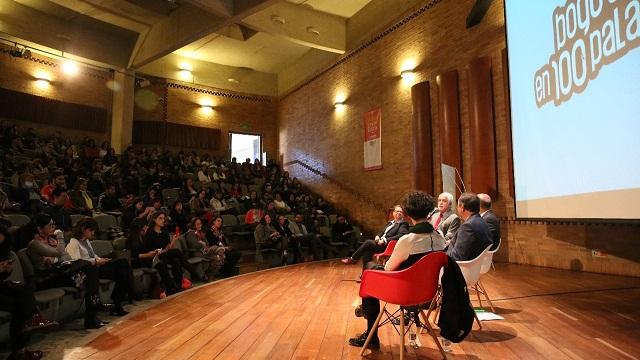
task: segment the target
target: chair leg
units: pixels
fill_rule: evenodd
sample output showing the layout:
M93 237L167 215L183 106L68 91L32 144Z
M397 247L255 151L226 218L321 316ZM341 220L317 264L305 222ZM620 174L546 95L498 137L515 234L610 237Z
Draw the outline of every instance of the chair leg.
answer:
M425 325L429 334L432 338L437 346L442 356L442 358L446 360L446 353L443 348L438 339L433 328L429 323L428 321L425 321ZM424 317L422 318L426 317L423 310L421 310L421 315Z
M480 291L478 287L478 286L477 282L473 287L474 291L475 289L476 294L479 304L480 308L483 308L482 300L480 296Z
M404 316L404 312L401 308L400 315L400 360L404 360L405 344L405 329Z
M379 323L385 310L387 303L385 303L382 308L381 308L375 323L373 327L369 333L365 342L365 343L361 349L360 354L360 356L363 356L365 351L367 348L372 338L373 334L378 328Z
M473 310L473 306L470 302L470 305L473 311L474 317L479 326L480 330L482 330L482 325L474 309Z
M483 285L482 285L480 281L479 280L478 285L486 299L493 313L495 313L495 309L487 292Z
M429 322L429 317L431 313L439 303L439 291L434 297L431 302L428 310L426 314L427 315L425 315L423 310L420 311L424 322ZM419 334L422 334L424 330L424 327L422 327L419 332Z

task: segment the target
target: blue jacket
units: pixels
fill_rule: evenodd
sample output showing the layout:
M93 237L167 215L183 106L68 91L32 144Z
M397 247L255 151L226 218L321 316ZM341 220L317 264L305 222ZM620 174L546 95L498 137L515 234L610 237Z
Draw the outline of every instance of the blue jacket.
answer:
M474 259L484 251L488 246L493 244L489 234L489 229L485 221L478 214L474 214L462 223L447 250L447 254L456 261L466 261Z

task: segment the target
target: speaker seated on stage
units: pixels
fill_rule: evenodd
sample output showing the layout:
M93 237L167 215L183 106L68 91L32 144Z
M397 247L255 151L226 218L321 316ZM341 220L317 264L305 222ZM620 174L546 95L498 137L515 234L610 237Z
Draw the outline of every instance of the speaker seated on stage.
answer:
M427 220L427 216L433 209L435 201L432 196L420 191L408 193L403 206L407 216L413 225L408 233L399 239L389 259L384 267L384 271L395 271L407 269L430 252L443 250L445 246L445 241L443 236L437 232ZM375 324L378 315L380 311L380 303L377 298L367 297L362 299L362 306L364 315L367 320L367 331L349 340L349 344L353 346L363 346L369 333ZM369 345L372 348L379 348L380 344L376 329Z
M384 230L380 233L372 240L367 240L354 252L352 256L341 260L342 263L347 264L355 264L361 257L363 262L363 269L367 267L367 263L373 260L373 255L382 252L386 249L387 243L392 240L396 240L409 233L409 225L403 218L404 214L402 206L396 205L393 212L393 220L388 222L385 226ZM426 219L428 212L422 217ZM431 211L433 206L428 210Z
M492 210L492 201L490 196L481 192L478 196L480 200L480 216L484 219L488 226L489 230L490 237L493 243L493 244L490 250L492 251L498 248L500 241L501 237L500 232L500 224L498 218Z
M490 237L488 225L479 215L480 207L480 200L476 194L472 193L463 193L458 200L457 209L458 213L464 222L462 223L455 236L447 248L447 255L457 261L464 261L473 260L483 252L487 247L493 243Z
M461 221L457 214L454 212L453 205L453 195L447 192L443 192L438 197L437 204L437 208L429 215L428 219L435 229L440 232L448 243L454 238L456 232L460 226Z

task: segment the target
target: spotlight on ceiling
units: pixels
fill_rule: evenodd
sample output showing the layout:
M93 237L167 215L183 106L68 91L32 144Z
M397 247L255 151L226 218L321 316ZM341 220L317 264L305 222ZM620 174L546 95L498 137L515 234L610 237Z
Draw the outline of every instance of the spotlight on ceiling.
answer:
M79 69L77 64L73 61L69 60L65 60L62 65L62 68L65 73L69 75L73 75L77 74Z

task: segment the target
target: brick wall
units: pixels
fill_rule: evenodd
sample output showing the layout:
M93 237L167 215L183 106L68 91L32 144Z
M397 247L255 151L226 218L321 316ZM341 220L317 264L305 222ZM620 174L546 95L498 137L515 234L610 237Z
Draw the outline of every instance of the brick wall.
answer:
M5 45L0 45L0 87L3 88L65 102L90 106L110 110L112 105L112 91L107 87L107 83L113 76L109 71L102 71L81 66L79 72L74 75L67 75L62 72L61 61L34 53L31 59L13 58L4 52L10 48ZM50 134L56 131L62 131L65 135L77 140L85 136L89 136L100 141L109 140L109 132L102 133L83 131L24 121L17 119L7 119L6 123L11 124L15 123L25 127L34 127L42 134ZM40 76L48 77L51 81L49 85L39 86L35 80ZM109 116L107 129L111 128L111 120Z
M156 97L163 99L154 104L149 110L145 110L140 107L141 100L134 105L134 120L163 121L165 108L167 121L173 123L193 126L213 128L222 130L221 141L221 147L219 151L197 150L203 152L208 152L216 156L226 156L229 150L229 132L238 132L262 135L263 145L263 151L267 152L270 158L278 155L278 146L276 114L276 101L267 97L244 94L238 94L202 86L193 86L180 84L176 82L167 83L161 79L154 79L152 87L135 90L137 95L142 89L146 92L153 91ZM203 103L208 103L214 106L213 111L199 107ZM164 99L166 90L166 101Z
M640 227L638 223L612 222L601 223L526 221L516 221L511 187L510 148L510 128L504 83L502 50L506 47L503 2L495 0L481 24L470 29L465 28L466 15L473 4L473 0L444 0L411 19L360 51L345 55L341 62L282 99L278 107L280 152L287 169L315 191L324 195L332 202L348 209L350 216L370 231L378 231L385 220L386 207L398 202L402 194L413 187L412 159L412 110L410 88L399 76L404 62L415 61L416 82L429 81L431 85L435 184L441 185L440 170L438 92L435 79L437 74L453 69L458 69L460 109L462 127L463 169L465 183L470 183L469 175L471 169L469 147L468 81L467 66L473 58L491 56L493 84L499 195L495 200L495 211L502 217L503 241L497 260L576 270L640 276ZM375 107L382 109L382 171L363 172L363 113ZM337 182L330 182L296 164L296 160L304 162ZM346 107L342 113L334 109L333 104L338 95L346 96ZM602 250L608 254L604 257L593 257L592 249Z

